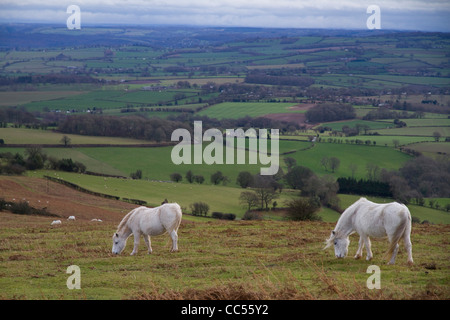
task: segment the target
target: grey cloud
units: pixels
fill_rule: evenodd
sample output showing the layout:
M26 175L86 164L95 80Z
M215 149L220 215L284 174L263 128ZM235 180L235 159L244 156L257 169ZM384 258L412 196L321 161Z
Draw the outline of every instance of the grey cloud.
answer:
M366 29L366 21L369 15L365 11L370 4L378 4L381 9L381 20L383 29L402 29L432 31L450 31L448 20L450 13L450 3L446 0L400 0L396 1L380 0L375 1L343 0L245 0L87 0L67 1L48 0L44 2L36 0L2 0L0 6L0 22L29 22L64 23L68 16L65 11L68 5L77 4L81 7L82 21L86 24L170 24L269 27L320 28Z

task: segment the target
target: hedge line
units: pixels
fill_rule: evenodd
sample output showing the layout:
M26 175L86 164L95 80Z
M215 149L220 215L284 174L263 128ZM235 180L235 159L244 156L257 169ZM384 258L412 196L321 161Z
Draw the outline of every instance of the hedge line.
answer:
M59 178L49 177L51 176L44 175L44 178L54 182L59 183L74 189L78 191L96 196L102 197L107 199L120 200L130 203L140 205L147 205L147 202L143 200L126 198L122 198L122 200L119 196L115 196L97 192L92 191L84 188L78 185L64 180Z

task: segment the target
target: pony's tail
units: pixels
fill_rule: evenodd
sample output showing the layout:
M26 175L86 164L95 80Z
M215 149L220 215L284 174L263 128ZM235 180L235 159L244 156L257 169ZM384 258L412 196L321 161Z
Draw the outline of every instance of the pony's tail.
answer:
M399 225L392 238L392 240L388 249L384 255L384 259L390 259L397 246L398 243L403 236L411 222L410 215L408 215L403 223Z
M182 213L181 209L179 205L175 203L176 207L176 218L175 220L169 228L167 229L168 233L170 233L175 230L176 231L177 231L181 223L182 217Z

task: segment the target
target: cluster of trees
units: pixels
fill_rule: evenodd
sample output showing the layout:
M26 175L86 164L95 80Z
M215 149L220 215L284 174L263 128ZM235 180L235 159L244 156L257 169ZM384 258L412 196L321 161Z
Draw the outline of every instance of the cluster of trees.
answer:
M278 192L282 190L285 184L289 187L300 191L301 196L287 203L288 209L288 213L292 219L298 220L309 219L315 219L314 213L323 205L339 210L339 201L337 197L337 193L339 186L334 177L328 175L321 177L317 176L313 171L306 167L296 165L292 158L287 158L288 171L285 175L282 171L273 176L267 176L253 175L248 172L239 172L237 179L237 183L246 190L241 193L239 198L240 204L249 211L255 208L268 210L270 205L274 208L279 204L275 201L279 196Z
M261 117L255 118L248 116L236 119L220 119L210 118L206 116L202 116L184 113L185 114L173 115L168 117L167 120L179 122L190 128L193 133L193 125L194 121L202 121L202 127L204 131L210 128L216 128L220 130L223 130L231 128L241 128L245 131L249 128L275 128L279 129L280 134L291 132L295 132L301 128L298 124Z
M133 180L138 180L142 179L142 170L139 169L134 172L130 173L130 178L135 179Z
M208 204L204 202L196 202L190 205L191 212L193 215L206 216L209 211L210 208Z
M229 181L228 177L224 175L221 171L217 171L210 175L210 180L213 185L217 185L221 183L224 185L229 182ZM197 183L202 184L205 180L204 176L202 175L196 175L195 176L191 169L186 173L185 177L186 181L190 183ZM170 175L170 177L171 181L176 182L180 182L183 180L183 176L179 173L175 172Z
M82 163L77 161L73 161L71 158L61 159L59 160L52 157L48 157L47 159L48 163L47 168L49 169L62 171L71 172L83 173L86 172L86 166Z
M7 201L3 198L0 198L0 211L7 210L14 214L31 215L36 215L49 216L58 217L58 215L54 214L51 213L47 211L47 208L37 208L33 207L26 201L21 201L17 202L13 201Z
M27 111L23 108L7 107L9 108L0 108L0 127L6 127L8 123L13 123L18 125L29 124L36 124L40 121L32 113Z
M87 115L75 115L65 118L63 122L58 126L59 131L66 133L99 136L124 137L151 140L159 142L164 141L170 141L171 134L175 129L182 128L190 129L187 125L177 121L171 121L158 118L147 118L136 116L126 116L122 117L99 115Z
M86 166L80 162L70 159L56 159L56 158L47 156L40 147L30 147L25 150L25 156L19 153L13 154L9 152L3 153L0 154L0 159L2 159L0 166L0 174L19 175L23 173L27 170L36 170L45 168L55 170L74 172L78 172L82 173L86 171Z
M68 116L63 119L58 126L58 130L64 133L99 136L124 137L149 140L160 142L165 142L170 141L172 132L176 129L181 128L189 130L192 135L194 121L202 121L202 126L204 130L211 128L216 128L220 130L224 130L230 128L242 128L246 130L251 127L254 128L279 128L281 134L297 130L301 127L288 122L274 120L266 118L256 118L246 117L238 119L227 119L221 120L210 118L206 116L196 116L184 113L177 116L172 116L167 119L154 118L148 118L141 116L125 116L121 117L104 115L95 115L89 114Z
M409 113L405 111L400 112L392 110L388 108L384 107L379 107L367 113L363 118L363 120L367 120L388 119L398 119L403 118L401 119L416 118L422 118L425 114L422 112Z
M321 166L323 167L325 171L328 171L330 169L333 173L339 168L340 164L340 159L336 157L332 157L324 156L320 161Z
M102 81L86 75L68 74L44 74L40 75L27 75L15 77L10 77L8 76L4 77L0 77L0 85L6 85L29 84L34 84L49 83L54 84L89 83L101 83Z
M421 197L450 197L450 161L448 157L438 159L434 159L424 156L420 156L410 160L396 172L388 172L385 178L385 181L389 179L394 195L407 200L411 198Z
M308 110L305 114L306 117L309 122L317 123L318 122L326 122L342 120L348 119L352 119L356 117L356 114L354 109L351 105L347 104L332 104L327 103L323 104L320 104Z
M193 170L189 170L186 174L185 177L186 181L187 181L190 183L195 183L204 184L202 183L206 180L205 179L203 175L196 175L191 171ZM182 181L183 180L183 176L181 174L177 173L172 173L170 176L171 181L178 182Z
M338 177L337 181L339 185L339 192L347 194L352 194L367 195L383 197L392 197L391 187L388 183L375 180L370 180L362 179L356 180L355 178L347 177Z
M343 193L348 193L386 197L392 197L398 201L404 203L414 202L423 205L423 198L432 197L450 197L450 161L448 157L436 159L429 158L424 156L418 156L408 161L398 170L388 170L380 168L377 164L370 163L366 165L366 179L357 180L353 178L339 178L337 181L339 185L339 191Z
M337 195L339 189L339 185L334 177L327 175L320 177L316 175L313 171L306 167L296 165L292 165L285 176L285 180L289 187L300 190L300 196L292 200L287 203L288 213L289 217L294 220L318 220L320 219L316 214L321 205L329 207L341 212Z

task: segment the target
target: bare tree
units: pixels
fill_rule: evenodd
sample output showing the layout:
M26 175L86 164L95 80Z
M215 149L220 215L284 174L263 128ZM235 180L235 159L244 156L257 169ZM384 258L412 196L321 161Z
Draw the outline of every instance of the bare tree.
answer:
M439 139L441 136L440 132L436 131L434 133L433 131L433 136L436 142L439 142Z
M394 145L395 148L398 148L400 144L400 141L397 139L393 139L392 141Z
M349 169L351 170L352 178L354 178L355 173L358 167L356 164L352 163L349 165Z
M255 192L251 191L245 191L240 194L239 200L241 204L242 205L248 208L247 211L251 210L251 208L256 207L257 207L259 203L259 199L257 194Z
M324 156L320 161L320 163L323 167L325 170L326 171L328 171L328 167L330 164L330 159L326 156Z
M64 147L68 147L70 145L71 141L71 140L68 136L64 135L60 141L60 142L64 144Z
M379 180L380 168L378 165L372 163L368 163L367 165L366 163L367 179L370 180Z
M333 173L339 168L340 164L340 160L336 157L331 157L329 160L330 169L331 169Z

